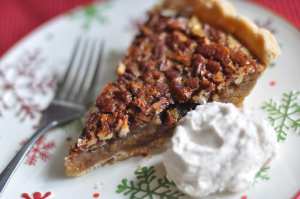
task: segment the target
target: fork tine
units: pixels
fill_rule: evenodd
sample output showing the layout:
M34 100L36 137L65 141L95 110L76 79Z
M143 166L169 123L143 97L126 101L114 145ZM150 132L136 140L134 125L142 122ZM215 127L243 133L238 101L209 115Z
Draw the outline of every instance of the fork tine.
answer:
M83 52L85 51L86 45L86 40L82 38L79 38L75 47L75 49L72 55L72 57L66 73L64 77L63 81L56 95L56 99L63 100L65 100L68 95L70 88L73 84L76 78L75 78L78 73L82 60Z
M99 69L101 65L100 64L102 57L104 45L104 41L99 40L101 39L96 39L94 51L93 51L91 60L88 70L87 68L87 73L81 89L80 94L78 97L76 102L78 103L82 103L87 104L87 101L90 100L89 94L90 94L94 86L95 82L95 77L97 76L98 72Z
M95 45L94 39L89 39L87 42L86 46L85 51L82 58L82 62L79 69L78 73L76 77L73 77L74 80L76 80L71 88L68 96L66 97L68 101L72 101L72 102L76 101L77 97L80 93L80 91L81 89L87 73L88 72L90 63L91 63L92 53L94 51Z

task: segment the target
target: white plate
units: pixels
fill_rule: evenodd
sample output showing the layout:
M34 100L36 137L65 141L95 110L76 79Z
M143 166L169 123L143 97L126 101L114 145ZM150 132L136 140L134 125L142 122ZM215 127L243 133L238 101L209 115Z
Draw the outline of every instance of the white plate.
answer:
M59 16L40 27L27 36L2 57L0 64L0 169L1 172L20 147L22 142L30 137L35 130L41 116L40 111L47 106L53 96L53 82L54 76L61 77L65 70L76 38L80 35L90 35L105 39L105 49L98 94L106 82L114 80L116 76L115 71L117 64L132 40L135 32L134 24L145 19L146 10L151 9L157 1L126 0L95 4L80 8ZM249 189L243 192L232 194L220 194L208 197L217 199L221 198L252 199L262 198L271 199L283 199L295 197L300 188L300 161L298 153L300 149L299 127L295 129L292 122L300 119L300 92L299 63L300 41L300 34L294 27L274 14L262 8L250 3L242 1L232 1L238 12L243 14L274 32L278 42L282 47L282 53L268 69L245 101L245 107L251 108L259 114L267 118L272 113L261 108L273 98L282 113L272 117L285 116L274 121L274 128L284 124L283 130L287 133L286 140L279 141L280 155L273 164L256 178L256 183ZM76 178L67 177L64 173L64 158L68 152L69 145L75 141L81 130L85 117L81 120L74 122L66 126L53 129L37 144L22 163L7 187L2 198L21 198L28 194L28 198L38 198L39 192L43 197L48 191L52 194L43 198L132 198L131 193L123 194L131 189L127 188L123 193L117 193L118 187L124 179L132 180L135 187L143 179L138 179L137 175L141 176L146 175L146 171L135 175L138 165L149 168L154 168L156 178L149 184L142 184L137 196L142 197L145 189L153 190L157 185L158 179L164 177L165 173L162 163L161 150L154 151L146 157L136 157L101 168L96 169L92 172L84 176ZM175 191L174 185L169 188L158 187L158 191L168 190ZM156 192L149 192L148 198L152 197L159 198ZM296 106L288 110L283 106L289 103ZM291 94L293 90L293 101L287 101ZM285 114L295 112L298 107L298 112L289 115Z

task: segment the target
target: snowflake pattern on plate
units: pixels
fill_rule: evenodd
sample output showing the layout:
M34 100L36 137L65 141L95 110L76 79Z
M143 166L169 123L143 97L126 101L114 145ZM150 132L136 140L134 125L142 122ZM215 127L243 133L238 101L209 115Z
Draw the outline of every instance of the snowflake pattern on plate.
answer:
M16 112L16 116L20 117L20 121L23 121L27 118L33 118L42 111L40 103L34 101L34 97L41 95L46 95L50 92L53 92L55 89L55 82L54 78L50 76L46 76L40 77L39 70L40 67L44 66L45 60L42 56L40 51L36 50L32 52L25 52L22 56L20 60L14 64L0 66L0 117L4 115L4 110L12 110Z
M23 164L31 165L35 165L37 161L38 157L39 158L45 162L49 159L50 159L52 155L48 151L56 147L56 143L54 141L46 142L46 136L42 136L34 145L27 154L26 157L25 163ZM23 141L19 144L22 146L29 140L27 139Z
M130 199L131 199L154 198L155 196L160 198L163 199L177 199L181 198L185 195L177 190L176 191L176 187L174 183L168 181L168 180L165 176L156 180L154 179L158 178L154 175L156 171L153 166L149 167L144 167L139 171L135 171L134 173L139 182L135 183L132 179L129 183L128 185L128 179L123 179L121 184L118 185L118 188L117 193L124 193L124 195L129 195L130 193ZM154 184L156 181L157 185L155 186Z
M267 174L266 172L271 168L269 167L264 167L266 168L262 168L255 176L255 178L253 184L254 185L258 183L258 180L264 181L265 180L269 180L270 178Z
M277 29L273 26L273 19L269 18L267 19L264 21L263 21L259 19L255 19L254 21L258 27L264 28L268 30L273 34L276 34L277 33Z
M283 94L282 103L280 105L272 99L268 102L265 102L265 103L261 108L269 113L269 117L268 117L270 121L272 126L275 127L275 131L277 132L277 140L278 142L286 140L287 133L289 129L295 129L293 130L297 132L298 128L300 129L300 106L298 102L296 101L300 95L300 91L296 92L295 91L291 91L291 92ZM253 185L255 185L258 181L259 178L262 181L267 180L271 179L270 178L267 173L270 168L271 167L265 167L267 168L263 168L256 174L255 179Z
M269 119L271 123L271 125L275 127L275 131L277 132L277 140L278 142L286 140L287 132L287 130L292 129L296 132L300 130L300 106L297 100L300 95L300 91L296 92L292 91L291 92L283 94L282 103L279 104L272 99L268 102L265 102L265 106L264 104L261 108L269 112Z
M104 2L106 3L98 4L90 4L83 7L81 12L73 12L69 13L71 18L72 19L78 21L76 20L80 20L82 22L81 25L81 29L85 31L89 30L94 22L98 22L98 24L107 25L108 23L108 18L104 15L103 14L104 11L111 8L112 7L112 3L110 2Z

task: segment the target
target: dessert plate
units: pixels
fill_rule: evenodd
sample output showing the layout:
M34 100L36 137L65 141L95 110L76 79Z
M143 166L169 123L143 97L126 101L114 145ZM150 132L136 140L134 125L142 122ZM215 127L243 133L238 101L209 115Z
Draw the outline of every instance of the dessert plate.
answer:
M0 60L0 171L2 171L22 145L33 133L39 124L41 117L41 111L50 103L55 91L55 83L57 79L61 78L66 69L76 40L80 36L98 37L105 40L105 50L103 56L101 72L98 79L98 86L95 92L95 96L100 93L106 83L116 78L116 66L121 59L137 31L136 24L143 22L146 18L145 12L160 1L154 0L141 1L135 0L101 2L80 7L61 15L46 23L25 37L8 51ZM40 139L26 157L5 190L2 198L48 198L149 198L189 198L178 191L174 185L165 178L165 172L162 162L162 153L165 149L158 149L146 154L99 168L84 176L74 178L65 176L64 158L68 153L69 146L77 140L89 112L81 119L52 130ZM247 1L232 1L238 13L241 13L273 33L281 47L282 55L277 57L269 66L265 73L245 101L245 107L251 109L257 114L269 120L276 130L278 139L279 155L271 165L257 173L254 184L247 190L237 193L223 193L203 197L209 199L240 199L263 198L279 199L300 197L300 160L297 155L300 148L300 87L298 52L300 52L300 34L297 29L287 22L273 13ZM96 99L91 95L91 101Z

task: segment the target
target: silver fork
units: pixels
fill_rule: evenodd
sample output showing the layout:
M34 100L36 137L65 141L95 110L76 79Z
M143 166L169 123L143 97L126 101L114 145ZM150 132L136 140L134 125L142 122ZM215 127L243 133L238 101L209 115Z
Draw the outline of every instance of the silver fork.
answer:
M25 144L7 166L0 175L0 196L1 196L9 181L28 152L38 139L48 130L53 127L70 121L80 117L84 111L90 100L89 95L92 91L93 86L92 86L95 81L95 77L98 71L103 49L104 42L97 39L84 39L82 38L78 40L72 56L72 60L70 63L62 83L58 90L54 99L45 111L43 115L44 121L41 126Z

